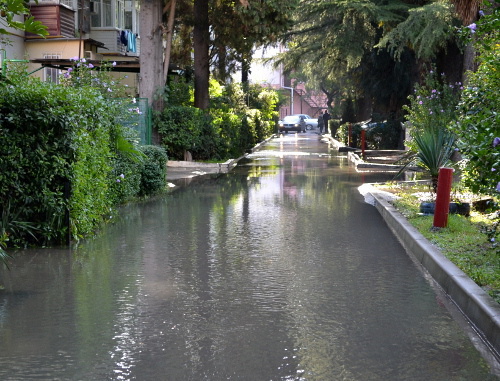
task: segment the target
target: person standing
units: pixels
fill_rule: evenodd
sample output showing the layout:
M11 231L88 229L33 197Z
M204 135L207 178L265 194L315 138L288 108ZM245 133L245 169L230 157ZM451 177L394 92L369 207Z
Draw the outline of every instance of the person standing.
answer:
M319 114L317 121L318 119L318 123L317 125L319 129L319 134L321 134L323 129L324 123L323 119L323 115L320 111L320 116Z
M325 111L322 117L323 117L323 121L325 133L328 133L329 121L331 119L331 115L328 112L328 110L325 110Z

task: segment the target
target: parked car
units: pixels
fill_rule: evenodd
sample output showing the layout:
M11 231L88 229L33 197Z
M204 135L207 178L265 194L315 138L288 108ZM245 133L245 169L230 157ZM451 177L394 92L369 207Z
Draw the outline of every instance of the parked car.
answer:
M282 121L281 119L278 124L279 124L279 132L287 132L291 131L304 132L306 131L306 126L305 119L300 118L298 115L290 115L284 117Z
M309 115L305 114L294 114L294 115L303 117L305 121L307 129L310 130L314 128L317 128L318 124L318 120L316 119L311 118Z

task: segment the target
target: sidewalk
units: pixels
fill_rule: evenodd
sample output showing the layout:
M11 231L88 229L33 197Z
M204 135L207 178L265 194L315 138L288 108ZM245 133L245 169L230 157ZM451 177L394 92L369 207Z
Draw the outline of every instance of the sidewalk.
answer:
M167 165L167 174L166 179L170 187L173 187L177 185L186 185L190 183L193 178L206 175L212 175L230 172L238 162L240 160L249 154L246 154L236 159L230 159L224 162L218 163L209 163L190 161L182 161L168 160ZM252 153L262 145L274 137L274 134L272 136L253 147L250 151Z

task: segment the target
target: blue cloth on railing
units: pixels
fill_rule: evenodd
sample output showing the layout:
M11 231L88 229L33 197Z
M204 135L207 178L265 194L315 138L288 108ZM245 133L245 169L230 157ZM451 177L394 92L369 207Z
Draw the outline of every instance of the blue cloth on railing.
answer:
M130 32L128 34L128 40L127 49L129 52L136 53L136 36L134 33Z

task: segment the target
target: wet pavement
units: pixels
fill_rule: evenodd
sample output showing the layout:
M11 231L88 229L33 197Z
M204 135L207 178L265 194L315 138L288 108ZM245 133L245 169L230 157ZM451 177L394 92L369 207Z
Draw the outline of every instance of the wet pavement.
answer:
M347 159L311 133L274 139L241 161L229 174L196 175L188 186L178 186L176 191L145 202L124 207L116 223L107 225L99 236L71 248L26 250L16 252L11 272L0 270L0 279L6 288L0 295L0 380L274 380L278 381L373 380L497 380L490 365L481 354L480 346L466 330L448 299L407 254L374 207L366 203L356 188L364 182L383 181L385 174L357 173Z

